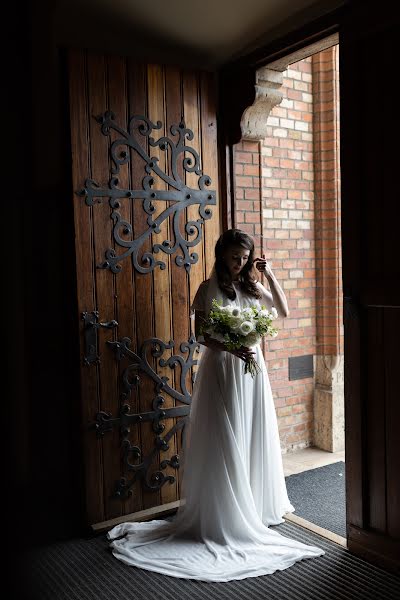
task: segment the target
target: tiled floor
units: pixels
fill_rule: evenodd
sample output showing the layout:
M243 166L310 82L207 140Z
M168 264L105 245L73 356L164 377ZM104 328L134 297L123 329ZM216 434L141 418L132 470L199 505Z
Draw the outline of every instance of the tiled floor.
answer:
M309 447L304 449L282 455L284 474L286 476L298 473L315 468L319 467L339 461L345 461L345 451L333 452L326 451L313 447Z

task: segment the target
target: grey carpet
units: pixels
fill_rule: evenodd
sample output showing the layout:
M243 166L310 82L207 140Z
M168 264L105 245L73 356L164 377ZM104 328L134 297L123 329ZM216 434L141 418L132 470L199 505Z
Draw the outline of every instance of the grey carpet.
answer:
M345 464L342 460L334 463L289 476L285 478L289 498L295 509L295 514L309 521L341 536L346 538L345 476Z
M400 600L400 578L350 554L347 550L292 523L286 522L274 528L282 534L305 543L317 545L325 550L325 556L300 561L284 571L277 571L270 575L225 583L208 583L178 579L150 572L125 565L113 557L108 548L108 543L104 534L90 539L77 539L36 549L25 561L25 578L29 578L30 600L251 600Z

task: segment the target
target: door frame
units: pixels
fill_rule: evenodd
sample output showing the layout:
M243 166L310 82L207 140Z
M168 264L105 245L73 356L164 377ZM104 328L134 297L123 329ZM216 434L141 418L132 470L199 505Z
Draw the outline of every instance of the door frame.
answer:
M289 57L297 57L297 61L324 48L318 46L325 39L337 35L339 44L343 24L348 17L345 5L272 42L261 42L255 50L222 68L219 74L220 84L220 114L221 156L226 156L226 174L221 180L232 208L226 216L225 226L232 226L232 220L234 197L234 188L232 162L233 146L241 140L240 120L245 109L253 103L255 94L256 71L262 67L283 61ZM345 345L345 437L346 459L346 514L348 550L388 569L393 570L394 547L389 538L362 529L366 498L362 477L366 446L363 430L361 387L358 375L346 379L346 362L353 366L359 364L359 352L358 341ZM346 229L347 238L341 242L347 254L343 256L343 263L355 247L357 240L351 237ZM345 333L357 340L359 335L356 321L345 322ZM350 162L350 152L342 149L341 157ZM317 48L305 56L303 51L307 46ZM354 177L349 170L345 172L349 178ZM351 180L344 189L348 192Z

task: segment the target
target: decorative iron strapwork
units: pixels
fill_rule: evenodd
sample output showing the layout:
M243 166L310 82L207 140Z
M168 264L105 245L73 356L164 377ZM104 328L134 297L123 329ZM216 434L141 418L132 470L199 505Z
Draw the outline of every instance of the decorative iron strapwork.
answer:
M131 361L122 374L121 408L118 416L114 417L109 413L103 411L98 413L94 425L98 436L102 436L116 427L120 428L122 440L123 458L126 470L133 474L129 479L123 478L116 482L115 497L126 498L132 494L132 487L139 479L147 490L157 491L167 482L174 483L175 476L166 476L162 471L169 465L175 469L179 469L179 455L160 461L160 468L149 476L149 467L153 464L159 453L169 450L169 442L176 432L181 431L182 435L190 412L191 396L187 388L188 371L199 362L193 356L199 346L194 337L180 345L180 350L187 355L185 359L182 355L174 355L166 359L161 358L165 351L174 348L174 341L167 343L157 338L150 338L144 342L138 355L130 349L131 340L127 337L115 342L107 342L112 348L118 361L125 357ZM154 383L154 395L150 412L131 414L129 401L133 388L139 385L141 372L150 377ZM154 449L144 458L140 448L131 444L129 439L130 427L146 421L151 421L155 435ZM149 349L152 357L156 358L160 367L169 367L173 369L180 365L180 391L171 387L168 376L159 376L149 362ZM174 407L164 408L166 394L182 404ZM180 417L166 433L163 420Z
M201 241L203 221L211 218L212 213L207 205L216 205L216 192L205 190L211 183L210 177L202 174L199 155L195 149L186 144L186 140L193 140L194 133L186 127L183 118L179 124L170 126L170 133L176 140L163 136L156 140L150 136L153 130L159 130L163 126L159 120L156 125L143 115L134 115L129 121L127 131L116 125L114 112L108 111L95 118L101 125L101 130L104 135L110 135L112 130L120 136L111 143L110 154L113 165L108 187L102 187L92 180L87 178L84 189L77 193L85 198L86 204L90 206L101 202L103 198L109 198L113 223L113 238L117 245L125 250L119 255L112 247L105 251L105 261L97 266L118 273L121 269L121 262L130 255L134 268L141 273L152 272L156 266L165 269L165 262L155 259L154 255L161 251L170 255L175 254L180 248L181 254L176 254L175 261L178 266L184 266L189 273L191 265L197 262L198 254L190 250ZM123 189L119 187L118 175L122 165L129 163L131 155L130 150L135 151L144 161L146 175L142 178L142 190ZM134 227L122 218L119 209L123 199L142 201L142 207L147 216L147 229L135 238ZM172 240L165 239L162 243L153 244L151 252L146 251L139 257L140 250L153 233L160 233L162 224L170 217ZM148 147L157 147L165 153L165 172L159 165L159 159L146 152L139 140L138 133L148 140ZM188 206L198 205L199 219L186 222L184 228L181 232L181 214ZM198 189L188 188L179 171L198 174ZM155 217L156 201L168 201L167 208ZM167 184L167 189L154 189L157 178Z

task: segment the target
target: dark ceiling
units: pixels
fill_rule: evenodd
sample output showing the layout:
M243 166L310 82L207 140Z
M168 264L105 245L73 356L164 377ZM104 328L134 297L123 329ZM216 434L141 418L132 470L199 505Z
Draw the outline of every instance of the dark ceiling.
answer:
M117 53L126 53L152 60L152 54L157 61L162 51L167 62L178 61L213 69L255 47L259 40L267 43L321 16L343 4L344 0L202 0L198 3L180 0L57 0L53 5L53 23L57 44L106 50Z

